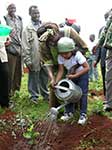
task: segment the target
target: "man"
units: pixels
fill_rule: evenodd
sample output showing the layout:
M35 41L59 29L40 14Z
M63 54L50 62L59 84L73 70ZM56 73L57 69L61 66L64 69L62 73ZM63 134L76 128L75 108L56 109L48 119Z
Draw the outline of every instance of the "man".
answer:
M106 79L105 77L106 83L106 99L104 105L104 109L105 111L109 111L112 110L112 9L110 9L109 13L108 11L109 15L108 20L107 19L106 27L104 29L104 33L103 31L102 35L99 40L98 46L102 46L107 49L107 59L106 57L107 62L107 66Z
M28 85L28 90L30 94L30 97L31 101L37 104L38 103L38 99L40 94L45 98L43 99L48 99L48 93L47 86L48 78L45 68L41 66L41 61L39 49L39 45L37 33L37 29L40 27L41 23L40 18L40 14L39 10L37 6L31 6L29 9L29 14L31 18L31 20L30 22L24 30L22 35L22 41L23 51L22 55L25 63L29 70Z
M92 81L97 81L98 79L98 72L97 67L94 67L94 62L96 58L96 51L95 47L96 45L95 38L95 34L90 34L89 37L89 43L90 55L88 59L89 67L90 65L89 76L89 80Z
M20 17L15 14L16 12L16 8L15 4L11 3L9 4L8 4L7 8L8 14L5 16L4 17L5 20L7 25L8 25L12 28L12 32L10 36L11 40L11 41L10 45L6 47L7 52L8 56L9 75L9 90L10 96L13 96L16 90L20 91L21 79L22 75L21 60L21 38L23 25L21 17Z
M56 97L55 97L54 93L54 89L51 87L54 87L55 81L55 75L58 69L57 56L58 56L57 43L60 38L65 36L68 37L72 38L83 53L84 52L87 50L87 46L85 42L83 41L79 35L73 28L66 26L63 29L62 27L60 28L54 23L49 23L51 22L47 23L46 23L38 29L38 33L41 49L40 48L41 52L42 60L44 61L44 65L47 67L51 85L50 92L50 96L49 107L57 107L59 104Z
M104 98L105 100L106 91L105 82L106 68L106 59L107 49L104 47L101 46L97 48L96 51L96 60L94 62L94 66L95 68L100 61L101 72L103 84L103 88ZM100 36L101 38L103 31L104 33L105 27L104 25L102 28L101 26L101 29L99 31L98 37L100 40ZM107 11L104 15L105 22L107 22L109 15L109 14Z

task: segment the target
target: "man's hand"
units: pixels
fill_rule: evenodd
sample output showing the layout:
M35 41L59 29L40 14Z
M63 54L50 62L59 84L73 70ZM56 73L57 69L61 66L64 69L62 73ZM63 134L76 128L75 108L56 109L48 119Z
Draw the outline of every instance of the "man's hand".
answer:
M10 39L8 38L7 37L5 44L5 46L9 46L11 43Z
M97 66L97 62L95 60L93 63L94 68L95 67Z
M34 70L33 69L33 65L32 64L28 64L27 67L29 70L30 71Z

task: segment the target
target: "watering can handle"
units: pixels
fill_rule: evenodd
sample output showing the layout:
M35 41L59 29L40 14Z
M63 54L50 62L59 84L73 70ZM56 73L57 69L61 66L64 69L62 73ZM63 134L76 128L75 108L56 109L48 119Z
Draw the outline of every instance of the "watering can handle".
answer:
M64 87L57 85L56 84L55 88L67 91L69 90L73 90L65 87Z

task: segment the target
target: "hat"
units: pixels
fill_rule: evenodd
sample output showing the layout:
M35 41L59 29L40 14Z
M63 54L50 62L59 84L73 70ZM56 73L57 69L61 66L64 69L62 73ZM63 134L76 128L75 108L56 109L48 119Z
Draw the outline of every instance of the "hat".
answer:
M68 52L74 51L75 47L75 43L74 43L73 39L72 39L68 37L62 37L58 42L58 51L59 53Z

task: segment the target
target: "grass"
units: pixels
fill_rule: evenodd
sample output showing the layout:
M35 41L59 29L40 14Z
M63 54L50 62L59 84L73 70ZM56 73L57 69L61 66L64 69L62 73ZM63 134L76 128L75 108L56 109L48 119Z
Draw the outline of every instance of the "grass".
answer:
M45 119L46 115L48 111L48 101L43 100L43 98L41 97L39 97L39 101L37 105L30 101L28 92L27 87L27 78L28 78L27 74L24 74L23 78L22 76L22 83L20 92L16 92L14 96L13 95L12 100L14 104L14 106L12 110L16 112L18 114L22 114L23 117L27 116L30 119L34 121L37 120L41 120Z
M49 109L48 102L42 99L44 98L40 97L39 98L39 102L37 105L33 103L30 101L28 92L27 87L27 78L28 78L27 74L24 74L23 78L22 76L22 83L20 92L16 92L14 96L13 96L11 100L14 104L14 106L11 110L17 113L16 118L16 122L19 127L21 127L23 133L23 137L27 139L31 145L35 144L36 139L39 135L40 134L39 132L35 130L35 124L36 124L38 120L42 120L46 119ZM101 115L105 115L108 117L112 118L112 112L110 113L104 113L103 110L103 102L101 98L96 96L93 98L92 99L90 93L88 93L88 116L95 114ZM84 150L90 148L88 149L93 149L95 145L100 144L98 143L102 141L95 140L97 139L92 138L92 139L80 141L80 146L76 149L79 150ZM90 82L89 87L90 90L95 90L100 91L102 88L102 82L103 81L99 80L96 82ZM8 121L4 124L0 125L0 131L2 131L6 129L6 127L9 128L13 129L14 131L18 130L13 128L12 121L10 125ZM73 120L69 120L72 121L71 123L77 122L75 121L78 120L79 115L79 111L76 113L75 114ZM0 114L4 113L5 110L1 108L0 109ZM25 121L25 128L26 130L23 129L23 118ZM18 122L17 120L19 119L20 121ZM8 124L9 127L7 127L7 123Z
M41 97L39 97L39 103L37 105L33 103L29 100L29 96L27 88L27 78L28 78L27 74L24 74L22 78L22 83L20 92L16 92L14 96L12 98L13 104L14 102L14 108L13 106L12 111L16 112L16 113L24 118L24 117L28 117L30 119L34 122L36 121L34 120L44 120L46 117L49 111L48 101L43 100L43 98ZM104 115L103 108L103 101L98 97L94 97L94 99L92 99L91 100L90 95L88 92L88 115L93 115L91 114L96 113L100 115ZM89 87L90 90L95 90L100 91L102 88L102 82L101 78L96 82L90 82ZM112 114L111 113L107 113L105 114L111 118L112 118ZM0 109L0 114L3 113L4 113L4 111L1 107Z

